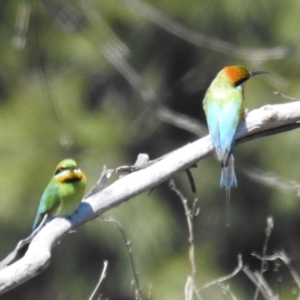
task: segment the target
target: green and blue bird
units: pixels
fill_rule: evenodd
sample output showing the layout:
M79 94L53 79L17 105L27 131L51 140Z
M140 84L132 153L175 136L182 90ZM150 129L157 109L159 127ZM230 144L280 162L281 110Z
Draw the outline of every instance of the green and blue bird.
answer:
M69 217L76 211L83 197L86 184L86 178L83 172L78 167L76 162L72 159L63 159L57 166L53 176L45 190L40 201L36 217L33 225L33 229L36 229L42 221L45 215L47 214L49 219L60 216L61 217Z
M207 91L203 101L203 105L212 142L216 152L218 160L221 161L222 166L222 170L220 182L220 186L226 189L226 198L227 202L226 225L229 226L230 222L230 188L237 186L237 182L234 170L234 166L233 149L238 126L243 113L244 91L244 84L253 76L266 73L268 72L260 71L252 72L247 70L244 66L236 65L238 66L227 66L220 71L212 82Z

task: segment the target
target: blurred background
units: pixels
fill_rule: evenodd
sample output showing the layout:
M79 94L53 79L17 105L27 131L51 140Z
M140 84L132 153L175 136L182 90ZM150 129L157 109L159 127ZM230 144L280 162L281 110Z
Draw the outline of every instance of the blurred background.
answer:
M73 157L88 177L88 190L95 184L104 165L111 168L134 163L139 153L148 153L152 160L207 134L202 102L205 91L219 70L226 65L243 64L251 70L268 70L272 75L256 77L246 87L246 107L251 110L267 104L283 103L289 101L272 93L278 91L300 98L299 72L300 64L299 41L299 1L240 1L106 0L98 1L86 0L72 1L2 0L0 14L0 164L1 168L0 189L0 259L4 258L20 240L29 234L41 195L52 175L56 165L62 158ZM232 190L231 227L225 228L225 191L219 188L220 166L213 155L201 161L192 171L197 191L196 195L192 193L186 174L177 174L174 180L191 205L197 197L200 214L195 218L194 231L195 238L196 284L199 288L207 282L230 273L237 267L237 255L242 254L244 264L253 271L259 269L261 262L250 254L254 251L261 254L265 238L266 218L272 216L275 223L267 247L268 256L284 248L296 270L300 270L300 201L296 186L300 183L299 151L300 141L298 130L254 140L235 147L235 158L238 188ZM183 299L185 282L189 272L187 223L182 203L166 183L154 189L151 194L145 193L104 214L120 222L133 249L133 254L144 299L148 297L149 287L152 291L152 299ZM1 299L88 299L97 282L105 259L109 262L107 276L100 289L103 299L134 299L131 284L133 276L126 248L119 232L112 223L104 222L98 218L81 227L55 248L50 266L39 276L6 293ZM268 263L265 277L271 288L283 299L297 299L300 291L287 268L277 261ZM241 272L226 283L238 299L253 299L256 286ZM203 299L228 299L217 284L201 292ZM179 121L195 119L193 133L178 126ZM114 173L108 185L119 177Z

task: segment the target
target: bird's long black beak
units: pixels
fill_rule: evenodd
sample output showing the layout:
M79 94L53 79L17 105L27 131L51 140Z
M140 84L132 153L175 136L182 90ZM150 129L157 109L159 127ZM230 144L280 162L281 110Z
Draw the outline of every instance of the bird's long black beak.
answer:
M269 72L265 71L250 71L249 73L250 77L252 77L258 75L265 74L269 74Z

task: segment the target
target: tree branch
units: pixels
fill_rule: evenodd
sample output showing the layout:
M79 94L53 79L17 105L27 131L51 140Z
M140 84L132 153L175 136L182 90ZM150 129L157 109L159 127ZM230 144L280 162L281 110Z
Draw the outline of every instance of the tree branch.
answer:
M152 6L137 0L121 0L128 8L135 11L146 19L156 24L162 28L176 36L197 46L204 47L212 50L221 53L245 60L251 62L262 62L268 60L280 59L284 58L293 51L293 47L282 46L266 49L258 49L250 50L250 49L231 44L225 41L209 36L205 35L202 33L189 28L182 24L177 22L167 15Z
M207 136L180 148L161 158L152 163L147 167L127 175L121 178L103 190L84 199L78 210L70 219L60 218L56 218L45 225L32 241L24 257L12 264L0 270L0 295L17 286L42 272L50 264L52 248L61 241L68 233L84 223L95 218L99 215L141 193L150 189L170 179L176 173L181 172L190 167L200 160L209 155L214 149L209 136ZM250 112L241 123L238 131L237 138L238 143L247 141L252 139L293 129L300 127L300 101L290 103L275 105L268 105Z

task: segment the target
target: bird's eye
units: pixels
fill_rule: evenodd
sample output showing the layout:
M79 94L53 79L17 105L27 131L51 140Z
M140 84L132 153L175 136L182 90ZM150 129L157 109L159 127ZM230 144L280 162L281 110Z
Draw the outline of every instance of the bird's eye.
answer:
M55 175L56 175L62 172L68 168L61 167L59 168L55 171Z

